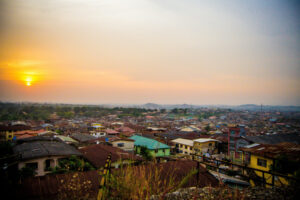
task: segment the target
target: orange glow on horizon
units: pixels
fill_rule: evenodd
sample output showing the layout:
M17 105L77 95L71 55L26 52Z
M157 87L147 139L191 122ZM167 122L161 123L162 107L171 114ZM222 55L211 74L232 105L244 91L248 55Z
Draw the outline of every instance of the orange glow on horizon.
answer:
M24 80L26 86L31 86L34 81L36 81L36 73L34 72L25 72L22 79L23 79L23 82Z
M33 79L32 81L32 77L28 76L25 78L26 86L31 86Z

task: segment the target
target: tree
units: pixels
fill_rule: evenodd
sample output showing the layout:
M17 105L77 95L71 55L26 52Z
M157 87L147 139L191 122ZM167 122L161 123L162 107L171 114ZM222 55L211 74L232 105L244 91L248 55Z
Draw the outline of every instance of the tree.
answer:
M150 152L145 146L141 146L140 151L140 156L141 154L143 158L147 161L149 161L153 159L153 158Z
M5 157L5 156L13 154L12 146L11 142L7 142L9 141L5 142L1 142L0 145L0 157Z
M35 175L36 173L35 169L34 169L30 167L23 167L19 172L21 178L31 177Z
M59 162L59 166L55 167L55 169L51 172L56 173L65 173L71 171L71 172L78 171L87 171L95 169L89 164L91 163L85 162L85 161L81 159L76 156L71 156L71 157L63 159L62 158Z
M210 126L208 124L205 128L206 132L209 132L210 130Z
M178 110L179 109L175 108L171 110L172 113L177 114L178 114Z

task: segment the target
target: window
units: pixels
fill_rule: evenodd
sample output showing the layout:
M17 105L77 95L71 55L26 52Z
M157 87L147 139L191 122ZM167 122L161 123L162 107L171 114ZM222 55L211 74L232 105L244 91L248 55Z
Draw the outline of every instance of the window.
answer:
M194 148L190 147L190 151L191 150Z
M52 166L53 168L54 166L54 160L52 159L47 159L45 162L45 169L46 171L50 171Z
M155 149L155 153L158 153L158 149Z
M36 170L38 167L38 163L36 162L34 163L26 163L26 167L31 168L31 169Z
M185 149L187 149L187 146L185 144Z
M162 149L163 153L165 153L165 149Z
M181 145L180 143L180 147L183 147L182 143Z
M120 147L124 147L124 143L118 143L117 146Z
M262 159L259 159L258 157L257 162L258 167L259 166L266 167L267 165L267 161Z
M212 143L209 143L210 148L212 145Z

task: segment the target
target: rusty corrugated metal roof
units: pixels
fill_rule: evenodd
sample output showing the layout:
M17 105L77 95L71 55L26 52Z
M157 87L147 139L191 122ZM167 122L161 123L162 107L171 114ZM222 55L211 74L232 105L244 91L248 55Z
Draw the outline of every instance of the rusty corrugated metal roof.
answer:
M248 152L253 154L262 156L270 158L275 158L279 156L280 155L285 155L289 157L287 158L293 159L300 160L300 145L296 145L298 144L283 142L285 143L280 143L275 145L269 144L261 144L247 148L248 147L241 148L239 149L245 152Z
M114 147L102 144L95 144L97 145L92 145L79 149L79 150L87 160L91 163L96 167L99 168L104 166L107 158L110 152L112 155L112 162L115 162L121 159L129 159L134 160L138 160L142 159L138 157L131 153L124 151L121 149Z

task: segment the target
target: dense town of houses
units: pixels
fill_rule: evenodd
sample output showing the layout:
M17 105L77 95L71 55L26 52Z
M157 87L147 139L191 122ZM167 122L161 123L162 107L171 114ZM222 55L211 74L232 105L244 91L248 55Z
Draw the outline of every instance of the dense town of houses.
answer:
M218 116L212 116L200 119L194 116L191 109L191 116L181 116L168 112L160 112L159 110L146 112L140 117L127 116L119 119L118 115L109 115L98 118L79 117L72 119L66 119L55 116L47 121L15 121L3 122L0 126L1 140L14 142L13 153L18 156L16 167L20 170L25 167L29 167L35 170L35 177L51 176L51 170L59 165L60 161L71 156L78 156L88 162L96 169L100 169L104 167L107 157L111 154L112 168L118 168L122 165L133 163L138 164L144 162L143 152L145 148L154 160L159 163L163 163L166 167L173 165L188 167L195 166L197 161L202 161L206 158L216 161L227 161L258 170L254 172L257 177L263 177L266 184L288 185L289 181L285 177L273 176L267 173L272 171L276 161L281 155L294 161L300 161L300 123L296 121L282 121L283 113L275 112L228 111ZM256 185L256 181L238 179L234 177L224 176L225 182L242 186ZM207 167L208 171L203 171L202 178L212 185L216 184L220 177L214 176L212 169ZM222 168L236 169L225 163L217 166L220 172ZM284 174L288 176L293 174Z

